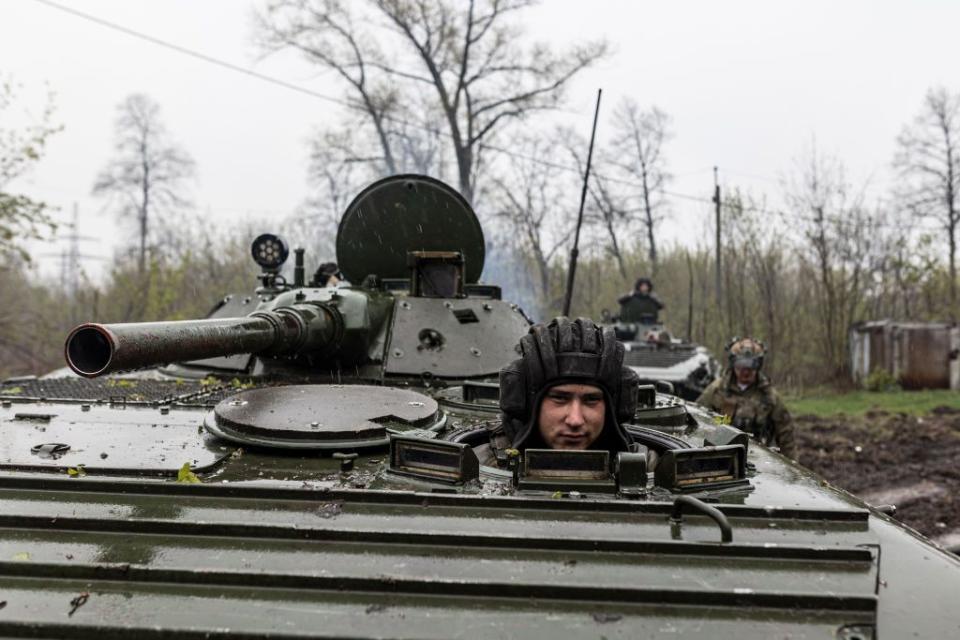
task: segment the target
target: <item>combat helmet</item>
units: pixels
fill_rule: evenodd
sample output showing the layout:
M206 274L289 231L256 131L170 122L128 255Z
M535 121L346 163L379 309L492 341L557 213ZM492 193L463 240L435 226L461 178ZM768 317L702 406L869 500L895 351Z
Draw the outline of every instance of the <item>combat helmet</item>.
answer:
M762 368L766 352L765 344L761 341L748 337L734 337L725 347L728 357L728 364L731 371L737 366L746 367L758 370Z
M514 448L522 449L528 446L542 446L540 432L534 428L542 399L549 389L560 384L579 383L597 386L603 391L606 403L605 426L596 446L614 451L626 450L632 440L621 424L632 419L637 407L639 379L633 370L623 365L624 349L611 328L603 329L589 319L579 318L573 321L561 316L546 324L534 325L520 341L521 357L500 370L500 405L503 429Z

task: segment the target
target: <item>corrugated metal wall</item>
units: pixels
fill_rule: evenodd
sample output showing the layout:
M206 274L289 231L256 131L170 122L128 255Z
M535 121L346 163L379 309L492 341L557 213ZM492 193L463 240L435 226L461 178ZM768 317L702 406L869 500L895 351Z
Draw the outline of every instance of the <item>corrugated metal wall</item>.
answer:
M850 346L851 370L854 381L863 384L871 372L877 369L887 370L906 389L939 388L960 389L960 360L956 357L960 346L960 329L956 325L935 323L896 323L889 320L854 324L850 330Z

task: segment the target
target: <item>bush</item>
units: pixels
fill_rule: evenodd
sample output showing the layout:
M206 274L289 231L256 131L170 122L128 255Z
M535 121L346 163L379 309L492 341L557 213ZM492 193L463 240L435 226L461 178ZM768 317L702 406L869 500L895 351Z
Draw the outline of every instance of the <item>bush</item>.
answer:
M897 380L891 373L885 369L875 367L867 377L865 381L865 386L868 391L875 392L882 392L895 391L901 389Z

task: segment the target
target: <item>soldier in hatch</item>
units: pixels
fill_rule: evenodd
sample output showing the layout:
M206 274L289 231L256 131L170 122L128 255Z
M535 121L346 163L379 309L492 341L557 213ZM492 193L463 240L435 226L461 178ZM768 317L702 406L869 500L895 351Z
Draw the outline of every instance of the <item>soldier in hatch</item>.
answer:
M336 262L327 262L321 264L315 272L311 286L320 287L334 287L343 281L343 276Z
M762 342L749 338L734 338L726 348L729 366L725 374L710 384L698 399L698 403L728 417L732 425L753 435L766 444L776 444L784 455L797 460L795 436L791 417L783 402L772 386L771 382L761 371L765 355L765 348Z
M644 324L657 324L659 320L658 316L664 305L653 291L653 282L648 278L642 277L637 279L633 292L626 294L618 299L620 310L619 321L624 322L638 322Z
M495 449L551 448L556 449L605 449L614 453L627 450L632 440L622 424L633 417L637 404L639 382L635 373L623 364L624 347L615 337L612 329L602 329L590 320L582 318L572 321L562 316L546 324L536 324L520 342L522 357L506 366L500 372L500 406L503 419L492 435L491 442Z

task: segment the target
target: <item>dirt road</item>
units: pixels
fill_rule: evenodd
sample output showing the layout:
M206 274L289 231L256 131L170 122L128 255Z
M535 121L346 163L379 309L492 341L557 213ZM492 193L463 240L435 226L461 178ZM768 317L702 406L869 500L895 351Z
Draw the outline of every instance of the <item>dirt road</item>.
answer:
M830 482L859 496L874 505L893 504L897 506L897 518L926 535L948 546L960 544L960 410L940 406L927 416L919 417L896 413L870 412L860 418L797 416L796 421L802 463L827 478Z

